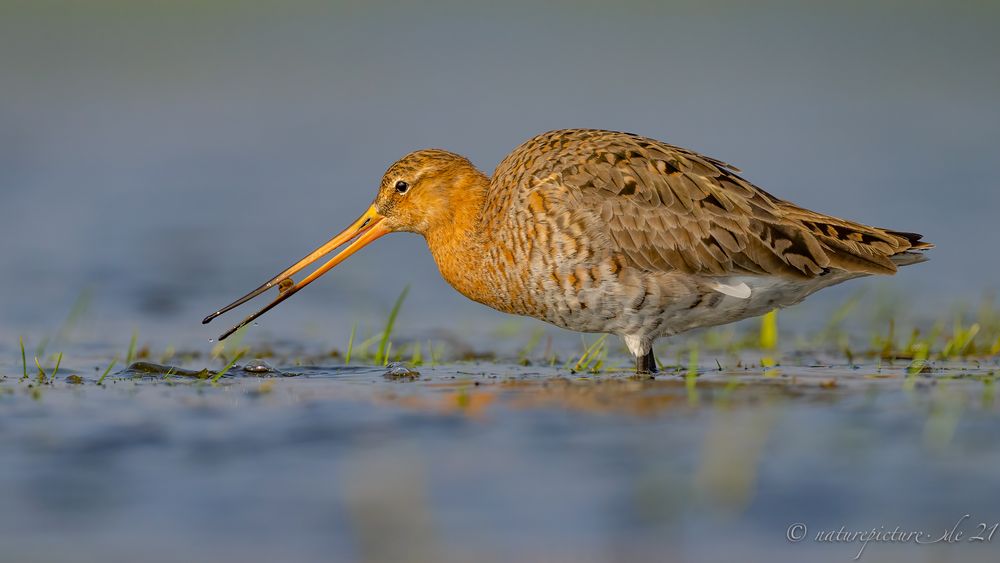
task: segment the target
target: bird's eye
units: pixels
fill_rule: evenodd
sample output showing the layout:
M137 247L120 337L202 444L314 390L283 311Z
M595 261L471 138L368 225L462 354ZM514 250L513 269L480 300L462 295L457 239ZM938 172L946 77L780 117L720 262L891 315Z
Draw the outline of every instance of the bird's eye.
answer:
M407 192L410 186L407 182L400 180L395 184L395 188L398 193L402 194Z

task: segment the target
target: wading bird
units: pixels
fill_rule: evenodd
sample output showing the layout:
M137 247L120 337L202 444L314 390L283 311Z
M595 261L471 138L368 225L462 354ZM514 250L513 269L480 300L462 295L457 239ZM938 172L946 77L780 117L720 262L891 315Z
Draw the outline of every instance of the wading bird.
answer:
M415 232L424 237L444 279L466 297L503 312L534 317L573 331L618 334L636 358L636 372L655 372L652 344L656 339L700 327L720 325L797 303L817 290L860 276L896 273L897 267L925 261L921 251L933 247L917 234L873 227L810 211L769 194L741 177L734 166L686 149L628 133L581 129L553 131L531 138L508 155L489 178L460 155L436 149L413 151L387 169L373 204L358 220L321 247L245 296L203 319L205 323L276 286L280 292L275 300L222 335L221 339L260 316L371 242L391 232ZM296 273L348 242L348 246L298 283L291 281Z

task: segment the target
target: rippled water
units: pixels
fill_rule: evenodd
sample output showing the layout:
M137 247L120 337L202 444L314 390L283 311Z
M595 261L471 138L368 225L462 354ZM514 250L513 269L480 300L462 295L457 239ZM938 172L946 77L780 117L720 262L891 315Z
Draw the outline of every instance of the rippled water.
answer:
M1000 413L991 379L997 365L945 365L909 379L903 367L782 366L774 370L731 368L720 372L709 359L692 387L681 373L642 379L621 375L585 376L558 369L471 362L419 368L419 377L387 377L385 368L326 365L277 365L283 374L254 374L235 368L215 385L183 376L116 371L97 387L99 373L78 365L61 365L61 373L84 373L84 384L28 385L7 365L0 386L0 481L6 485L0 527L3 560L286 561L404 558L427 561L484 561L721 560L742 559L850 561L860 544L790 543L785 536L790 524L805 523L811 531L899 526L940 536L968 512L973 522L998 520L995 501L1000 493L1000 439L995 431ZM1000 545L960 543L949 545L868 545L868 561L995 560Z

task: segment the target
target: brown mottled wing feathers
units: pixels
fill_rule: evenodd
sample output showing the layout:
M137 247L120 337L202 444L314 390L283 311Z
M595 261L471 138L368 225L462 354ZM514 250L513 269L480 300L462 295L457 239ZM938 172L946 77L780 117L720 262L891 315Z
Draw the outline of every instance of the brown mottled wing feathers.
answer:
M737 175L737 168L688 150L630 134L591 130L570 130L544 134L523 145L518 151L543 152L533 162L546 162L545 168L566 191L567 204L594 212L607 226L607 235L615 250L636 266L645 269L719 276L742 273L804 278L816 277L831 268L874 274L893 273L896 268L890 257L906 250L930 246L919 242L919 235L874 228L805 210L768 194ZM552 147L553 137L559 137L558 148Z

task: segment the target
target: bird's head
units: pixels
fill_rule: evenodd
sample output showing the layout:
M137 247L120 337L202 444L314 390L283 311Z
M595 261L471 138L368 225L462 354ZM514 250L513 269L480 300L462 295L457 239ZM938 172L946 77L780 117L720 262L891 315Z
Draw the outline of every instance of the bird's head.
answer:
M359 218L346 229L296 263L243 297L206 317L203 324L277 286L280 293L276 299L259 311L251 315L222 335L221 341L292 295L368 244L386 234L399 231L416 232L425 236L450 231L454 226L457 213L475 203L489 180L465 158L456 154L436 149L427 149L408 154L389 167L382 179L375 201ZM291 279L296 273L347 243L346 247L317 269L297 283Z
M384 226L391 231L403 231L420 233L425 235L434 228L445 228L453 224L454 214L465 206L467 200L475 197L475 187L487 179L465 157L439 149L427 149L410 153L389 167L382 179L378 193L372 207L376 213L383 217Z

